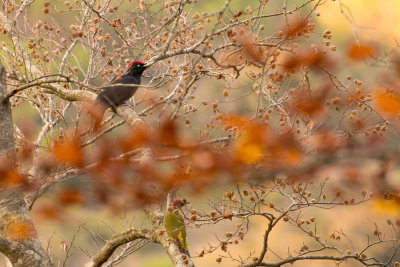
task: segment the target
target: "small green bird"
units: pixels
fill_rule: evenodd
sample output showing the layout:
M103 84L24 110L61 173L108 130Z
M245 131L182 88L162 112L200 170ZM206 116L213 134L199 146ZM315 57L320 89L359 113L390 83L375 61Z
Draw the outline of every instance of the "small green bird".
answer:
M181 200L175 200L168 209L165 215L163 220L164 226L168 234L179 246L181 252L189 256L190 256L188 250L186 239L186 229L184 219L177 208L181 208L188 203Z

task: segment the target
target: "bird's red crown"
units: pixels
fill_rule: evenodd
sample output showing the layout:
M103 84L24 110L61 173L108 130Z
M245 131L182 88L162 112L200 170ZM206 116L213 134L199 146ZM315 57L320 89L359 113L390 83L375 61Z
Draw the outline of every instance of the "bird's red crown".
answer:
M182 200L178 199L172 202L171 205L173 207L178 207L180 208L184 206L189 203L184 197Z
M127 69L129 69L132 65L137 64L144 65L144 63L140 61L133 61L129 62L129 64L127 65Z
M174 207L178 205L181 201L180 200L176 200L172 202L171 206Z

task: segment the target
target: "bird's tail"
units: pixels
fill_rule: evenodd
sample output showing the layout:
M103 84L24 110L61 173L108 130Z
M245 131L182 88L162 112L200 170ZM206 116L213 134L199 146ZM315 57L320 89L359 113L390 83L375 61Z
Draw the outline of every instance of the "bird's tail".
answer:
M180 231L178 234L178 238L177 242L179 246L180 251L184 254L186 254L189 258L190 256L187 245L186 241L182 236Z
M178 246L181 253L187 255L189 257L191 257L189 252L187 248L182 247L182 246L178 241Z

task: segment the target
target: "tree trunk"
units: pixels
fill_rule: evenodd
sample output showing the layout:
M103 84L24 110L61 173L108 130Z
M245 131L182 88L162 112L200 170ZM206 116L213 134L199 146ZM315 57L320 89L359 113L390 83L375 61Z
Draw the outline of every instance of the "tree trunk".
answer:
M20 187L16 186L5 186L0 187L0 251L7 257L14 267L25 267L29 266L36 267L42 267L53 266L49 257L45 252L38 237L36 232L28 210L22 196ZM7 171L15 169L16 164L12 115L9 100L4 98L7 94L5 79L5 68L0 64L0 159L0 175L7 175ZM5 179L7 177L0 177L0 181ZM1 172L2 166L6 171Z

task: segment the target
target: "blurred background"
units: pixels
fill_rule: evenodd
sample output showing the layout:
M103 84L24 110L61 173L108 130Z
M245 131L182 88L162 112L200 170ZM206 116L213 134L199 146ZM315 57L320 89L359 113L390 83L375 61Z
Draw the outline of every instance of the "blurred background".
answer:
M354 43L357 39L376 47L384 54L399 47L398 39L400 35L400 2L396 0L341 0L327 0L317 11L319 15L312 20L320 31L328 29L332 32L332 42L337 48L335 59L343 63L337 75L344 77L349 74L363 81L367 88L370 82L372 90L381 73L386 72L390 66L381 61L376 64L369 62L350 62L345 54L349 44ZM57 184L36 203L32 213L40 237L60 264L55 266L82 266L88 259L85 254L87 248L91 248L90 255L96 251L94 232L107 236L132 226L150 225L139 206L135 210L121 211L99 205L69 206L64 209L56 221L43 216L44 207L53 201L54 195L68 183L80 183L90 191L90 186L80 179L65 183ZM393 224L400 216L398 207L374 202L368 202L354 206L343 206L330 209L310 209L302 216L316 219L319 235L325 239L331 239L332 233L341 232L347 234L348 238L335 241L351 250L369 241L367 235L373 235L377 227L385 235L392 235ZM223 258L220 264L215 260L226 253L219 248L214 254L207 254L202 258L197 257L202 250L218 244L217 237L235 230L236 221L226 221L215 225L203 226L198 230L188 225L188 239L189 249L196 266L235 266L235 262ZM289 249L300 249L307 238L304 233L289 224L281 223L270 235L270 249L280 255L287 255ZM220 201L224 193L235 185L230 181L222 179L200 192L194 192L189 189L179 191L178 195L187 198L193 208L207 212L212 209L207 205L207 200ZM203 78L199 86L205 90L199 90L198 100L210 102L219 98L222 111L246 111L256 99L249 97L233 102L224 100L218 81ZM125 267L162 267L172 266L168 257L159 245L147 244L118 266ZM252 219L250 229L243 241L230 247L229 253L245 258L252 252L259 253L264 231L267 225L265 219ZM325 175L320 174L322 179L328 178L326 193L334 195L336 191L345 189L342 197L350 196L361 197L362 191L370 192L372 185L367 180L362 184L349 186L346 173L327 169ZM28 122L36 129L35 123L39 124L40 120L30 107L22 104L13 110L13 115L17 124L22 125ZM196 6L199 13L215 11L223 5L224 1L218 0L200 0ZM34 1L29 10L29 17L32 21L43 18L42 1ZM229 97L241 96L249 83L246 77L242 77L230 87L244 89L232 90ZM334 262L308 261L291 264L297 267L337 266ZM147 102L141 101L158 93L147 90L142 90L134 96L140 107L145 107ZM248 1L234 0L231 5L235 12L256 4L256 0ZM203 125L208 119L201 111L190 116L193 125ZM378 166L373 161L362 170L356 170L367 177L370 173L377 172ZM65 253L59 246L64 240L74 248L69 258L64 263ZM51 14L51 18L68 28L70 18L60 14ZM269 0L266 8L272 13L283 6L281 0ZM278 23L271 25L265 24L266 32L274 32L282 26ZM389 175L393 183L398 183L400 172L396 169ZM270 201L278 205L285 205L284 199L271 197ZM188 129L188 135L202 136L195 127ZM137 1L124 1L120 8L137 5ZM293 6L299 5L305 1L287 0L288 5ZM346 262L342 266L362 266L354 262ZM379 256L385 253L383 249L373 252ZM84 53L82 51L82 64L85 65ZM64 1L55 0L57 5ZM315 179L314 184L323 182ZM144 56L138 53L138 59ZM105 82L99 79L98 84Z

